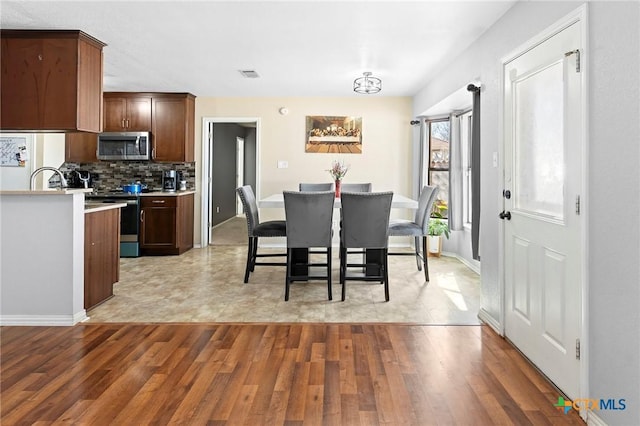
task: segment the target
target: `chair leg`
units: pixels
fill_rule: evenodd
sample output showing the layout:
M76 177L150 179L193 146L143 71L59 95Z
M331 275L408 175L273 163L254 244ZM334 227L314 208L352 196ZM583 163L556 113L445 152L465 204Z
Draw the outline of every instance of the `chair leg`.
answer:
M388 251L389 250L385 249L383 255L384 280L385 298L387 302L390 300L389 291L389 287L388 266Z
M421 261L420 256L420 237L415 237L415 241L414 244L415 248L416 258L417 267L418 271L421 271L422 269ZM425 254L423 250L423 252L423 257Z
M428 283L429 281L428 260L427 245L427 237L423 235L423 241L422 246L424 267L425 279Z
M253 248L252 249L253 238L249 236L248 243L247 260L245 274L244 279L244 283L248 283L249 275L251 271L252 260Z
M327 266L328 296L328 300L332 300L332 282L331 273L332 267L331 263L332 251L331 246L327 247Z
M340 257L341 261L340 270L340 279L342 287L341 292L341 300L345 302L346 294L346 278L345 280L346 272L346 248L342 247L340 249Z
M291 277L291 267L292 249L288 248L287 249L286 267L285 282L285 293L284 300L287 301L289 300L290 281Z
M252 250L252 257L251 272L254 272L256 260L257 260L258 241L258 237L254 237L253 239Z

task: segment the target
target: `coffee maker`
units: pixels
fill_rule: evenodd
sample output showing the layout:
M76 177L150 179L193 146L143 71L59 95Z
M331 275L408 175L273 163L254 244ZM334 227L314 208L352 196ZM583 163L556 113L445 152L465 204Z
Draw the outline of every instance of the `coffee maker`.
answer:
M163 191L170 192L174 192L177 190L178 182L178 173L174 170L164 170L162 176L162 185Z

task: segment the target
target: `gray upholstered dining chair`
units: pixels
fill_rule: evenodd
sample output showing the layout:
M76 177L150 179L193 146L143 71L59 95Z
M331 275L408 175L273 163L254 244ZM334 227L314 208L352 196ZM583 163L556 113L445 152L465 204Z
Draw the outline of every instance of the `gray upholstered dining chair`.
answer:
M285 302L289 299L290 284L295 281L327 280L328 292L328 299L332 300L331 274L332 238L332 219L335 196L334 191L306 192L283 191L286 222L287 246L287 262L285 288ZM324 263L311 262L309 253L326 253L326 259ZM310 275L310 268L325 267L327 272L323 275ZM322 252L316 251L310 252L312 248L322 248Z
M385 294L385 300L389 302L388 260L387 262L388 245L389 219L393 192L342 192L341 197L341 210L342 224L340 244L340 281L342 285L342 298L344 302L346 295L346 280L371 281L379 281L384 284ZM348 263L348 255L353 253L364 254L364 263ZM364 274L360 273L348 275L349 268L357 268L360 272L364 267Z
M248 237L248 245L247 260L244 279L244 283L248 283L250 273L253 272L256 265L277 266L286 266L286 263L280 262L257 262L257 258L268 257L284 257L287 253L279 253L257 254L259 237L286 237L286 224L284 220L267 221L260 223L259 219L258 208L255 196L251 186L245 185L236 189L237 193L242 203L247 221Z
M372 190L372 184L370 183L342 183L341 186L341 192L371 192Z
M299 191L309 192L328 191L335 191L334 183L299 183Z
M427 240L429 221L432 207L439 189L434 186L424 186L420 194L418 202L418 207L413 221L398 219L392 220L389 225L389 236L413 236L415 245L415 253L400 252L389 253L389 255L415 255L418 270L421 270L421 259L424 265L424 272L426 281L429 281L427 245ZM420 245L422 245L422 255L420 252ZM422 238L422 244L420 244L420 238Z

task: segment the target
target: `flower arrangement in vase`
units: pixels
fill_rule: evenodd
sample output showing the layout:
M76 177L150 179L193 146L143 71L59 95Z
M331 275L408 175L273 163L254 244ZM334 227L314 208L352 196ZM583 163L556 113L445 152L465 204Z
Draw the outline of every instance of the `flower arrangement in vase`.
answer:
M349 169L350 165L345 165L344 162L333 160L331 169L327 170L331 175L334 180L335 184L335 190L336 198L340 198L340 184L342 179L346 174Z

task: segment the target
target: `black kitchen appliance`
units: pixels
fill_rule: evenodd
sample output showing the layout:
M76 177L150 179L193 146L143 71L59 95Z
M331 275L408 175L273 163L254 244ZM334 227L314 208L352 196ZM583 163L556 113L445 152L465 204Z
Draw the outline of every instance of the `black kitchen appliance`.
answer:
M140 197L135 194L130 194L119 191L105 193L86 195L86 199L92 202L105 203L126 203L126 207L121 208L121 218L120 253L120 257L140 257L139 238L139 231L140 226L139 222L140 214Z
M74 170L66 173L67 182L70 188L92 188L94 183L94 177L91 172L84 170Z
M163 191L170 192L174 192L177 190L179 182L178 172L174 170L164 170L162 176L162 183Z

